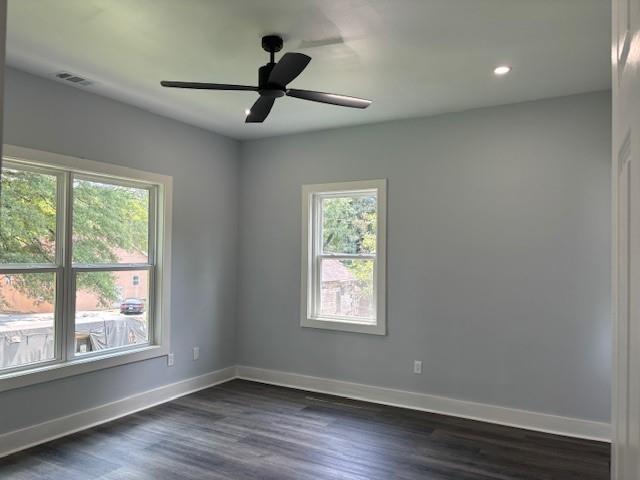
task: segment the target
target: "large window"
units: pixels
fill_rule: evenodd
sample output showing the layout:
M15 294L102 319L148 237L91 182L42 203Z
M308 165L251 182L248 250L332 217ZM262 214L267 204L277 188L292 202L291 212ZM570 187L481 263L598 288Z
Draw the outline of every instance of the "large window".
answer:
M302 326L378 334L386 334L385 316L386 184L384 180L366 181L304 186L303 193Z
M110 357L166 346L166 323L168 300L162 297L168 293L166 238L168 178L108 165L33 151L27 153L39 158L5 158L2 165L0 191L0 379L10 374L35 371ZM162 354L167 348L156 348L155 353Z

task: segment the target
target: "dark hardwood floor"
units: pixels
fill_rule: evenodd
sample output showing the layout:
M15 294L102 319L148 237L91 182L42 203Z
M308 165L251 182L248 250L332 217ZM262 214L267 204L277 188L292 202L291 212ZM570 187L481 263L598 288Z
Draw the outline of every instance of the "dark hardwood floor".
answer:
M245 381L235 380L106 424L0 459L0 480L62 479L66 480L95 479L111 480L146 479L296 479L400 479L459 480L482 479L557 479L608 480L609 444L574 439L439 415L384 406Z

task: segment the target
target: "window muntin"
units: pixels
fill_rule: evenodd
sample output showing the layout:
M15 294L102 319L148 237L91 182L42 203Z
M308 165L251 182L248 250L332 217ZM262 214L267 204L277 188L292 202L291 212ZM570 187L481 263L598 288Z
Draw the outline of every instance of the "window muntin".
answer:
M158 185L95 174L89 175L55 167L50 167L14 160L4 160L2 170L2 202L0 206L0 282L13 284L3 287L0 283L0 341L6 336L10 341L0 342L0 373L71 360L76 356L91 353L99 357L102 352L156 344L160 337L154 333L155 278L156 206ZM144 292L142 314L121 314L120 307L127 293L120 283ZM116 343L101 342L100 329L108 331L126 329L126 335L112 336ZM87 329L86 315L88 306L94 308L92 315L103 323ZM32 342L28 352L17 351L16 344L26 345L27 338L38 338L41 343ZM80 351L77 333L86 333L84 352ZM2 299L13 294L13 305ZM138 276L138 285L131 286L133 275ZM91 305L86 299L92 296L97 300ZM83 321L76 323L77 316L83 316Z
M386 243L385 234L386 196L386 181L369 181L321 185L312 185L303 187L303 221L305 225L303 229L303 306L302 325L314 327L382 334L386 332L385 321L384 275Z

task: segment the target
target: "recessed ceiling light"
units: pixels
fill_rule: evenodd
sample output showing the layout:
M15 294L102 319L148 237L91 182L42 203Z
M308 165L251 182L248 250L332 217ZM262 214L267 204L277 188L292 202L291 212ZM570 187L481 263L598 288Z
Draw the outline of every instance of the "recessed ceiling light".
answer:
M245 109L245 115L247 116L251 113L250 109Z
M498 66L494 68L494 74L499 76L508 74L512 69L511 67L506 65L501 65L503 66Z

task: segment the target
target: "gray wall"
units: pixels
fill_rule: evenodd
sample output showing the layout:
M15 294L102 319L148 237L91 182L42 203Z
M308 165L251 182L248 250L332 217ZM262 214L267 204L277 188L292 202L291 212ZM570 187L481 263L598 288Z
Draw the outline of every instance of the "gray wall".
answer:
M610 93L603 92L426 118L247 142L241 145L241 192L238 309L238 363L440 395L466 400L608 422L610 408L611 338L609 276L610 189L609 184L610 134ZM300 328L299 324L301 188L302 184L388 177L388 335L384 337ZM423 375L412 375L412 359L423 360Z
M127 166L174 176L172 302L172 349L175 353L175 367L168 368L165 357L6 392L0 394L0 433L109 402L145 390L191 377L234 364L235 325L238 162L238 142L152 114L136 108L8 68L6 79L4 142L12 144ZM191 358L193 345L200 345L201 359L195 363Z
M172 296L172 346L177 364L169 369L161 358L0 393L0 412L18 412L0 418L0 434L237 363L347 380L607 422L609 415L611 338L609 315L609 190L610 126L609 94L604 92L426 118L242 143L76 89L10 69L6 76L5 139L7 143L124 165L174 176L174 201ZM300 249L300 188L305 183L388 177L388 335L384 337L305 329L299 327ZM424 360L422 376L411 373L413 359ZM201 346L201 360L191 361L191 347Z

